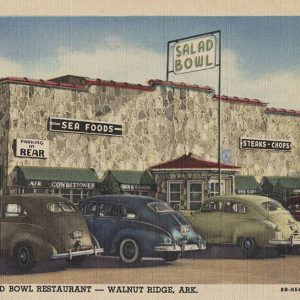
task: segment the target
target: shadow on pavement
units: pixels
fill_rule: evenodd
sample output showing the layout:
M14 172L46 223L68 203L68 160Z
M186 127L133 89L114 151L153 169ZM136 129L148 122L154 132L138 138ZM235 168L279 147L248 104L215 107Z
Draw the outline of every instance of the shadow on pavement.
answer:
M16 266L12 260L12 259L1 257L0 260L0 275L15 275L34 274L45 273L61 271L66 269L67 265L68 264L64 261L44 261L37 263L35 267L31 270L28 272L24 272L19 270Z
M132 267L121 263L120 259L115 257L108 257L102 256L98 257L90 256L85 259L80 265L72 265L64 260L50 260L38 262L33 269L28 272L21 271L17 268L12 260L4 257L0 258L0 275L13 275L36 274L53 272L62 271L70 268L75 269L113 269L128 268L132 268ZM168 265L173 264L165 262L161 259L143 259L140 263L133 267L135 268L148 268L159 267Z
M202 251L193 251L189 253L184 253L181 258L200 259L245 259L238 248L238 247L227 245L229 246L209 246L206 250ZM278 254L277 250L273 248L262 248L254 259L271 259L280 258L285 257ZM293 249L289 255L300 255L300 249Z

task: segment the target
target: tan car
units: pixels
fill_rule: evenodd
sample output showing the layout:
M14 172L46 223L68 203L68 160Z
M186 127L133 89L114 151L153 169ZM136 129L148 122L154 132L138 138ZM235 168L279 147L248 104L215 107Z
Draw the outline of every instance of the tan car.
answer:
M266 197L249 195L232 195L230 196L222 196L210 198L205 202L199 211L187 211L183 213L196 230L207 242L207 244L232 244L238 246L245 257L249 258L255 256L259 248L266 247L276 247L279 253L283 254L289 251L293 246L300 245L300 238L299 229L296 222L290 213L278 202L272 199Z
M98 254L102 251L96 239L92 238L89 232L84 219L78 209L68 200L64 198L50 195L38 194L25 194L23 195L12 195L0 197L0 206L1 210L0 225L0 246L1 254L7 256L12 257L19 268L24 271L32 269L37 261L49 259L66 259L79 264L87 255Z

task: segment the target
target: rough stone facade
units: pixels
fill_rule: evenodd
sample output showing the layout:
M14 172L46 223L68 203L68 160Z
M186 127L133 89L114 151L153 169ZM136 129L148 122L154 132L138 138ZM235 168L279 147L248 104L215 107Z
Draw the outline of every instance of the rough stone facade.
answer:
M144 170L156 164L176 158L190 151L205 160L217 161L217 101L211 92L162 86L158 86L152 91L101 86L90 86L84 91L79 91L59 88L16 84L0 84L1 101L0 108L0 130L2 167L8 178L8 185L12 185L13 170L15 166L33 166L94 168L100 179L107 170L119 169L124 170ZM267 113L265 106L222 102L222 148L231 150L233 164L241 167L241 174L256 176L259 181L262 176L277 175L285 176L300 171L300 117ZM47 129L48 117L58 117L123 124L123 137L114 137L73 133L52 132ZM46 160L14 157L13 140L17 138L38 139L48 140L50 145L50 157ZM283 140L291 140L293 149L289 152L266 150L239 150L239 141L240 137L248 137Z

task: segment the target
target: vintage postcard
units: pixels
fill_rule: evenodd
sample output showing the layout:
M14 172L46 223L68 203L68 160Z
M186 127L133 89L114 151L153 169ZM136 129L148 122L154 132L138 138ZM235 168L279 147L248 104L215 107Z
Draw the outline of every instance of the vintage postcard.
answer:
M208 1L106 1L100 2L88 0L84 3L77 1L56 1L43 7L42 1L12 1L11 8L4 4L0 19L0 137L1 141L0 154L0 296L8 298L26 297L38 298L42 297L120 299L296 299L300 292L300 96L299 50L300 8L298 4L279 1Z

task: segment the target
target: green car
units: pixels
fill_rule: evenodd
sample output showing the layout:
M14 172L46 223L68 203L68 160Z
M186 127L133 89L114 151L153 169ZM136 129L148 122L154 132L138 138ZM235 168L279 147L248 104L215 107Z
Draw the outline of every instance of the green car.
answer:
M182 212L190 222L198 233L207 241L207 244L230 244L238 246L245 257L250 258L255 256L260 248L267 247L275 247L281 255L289 251L295 246L300 245L300 238L299 229L296 222L290 213L278 202L272 199L266 197L249 195L230 195L228 196L220 196L207 199L199 211L188 211Z

